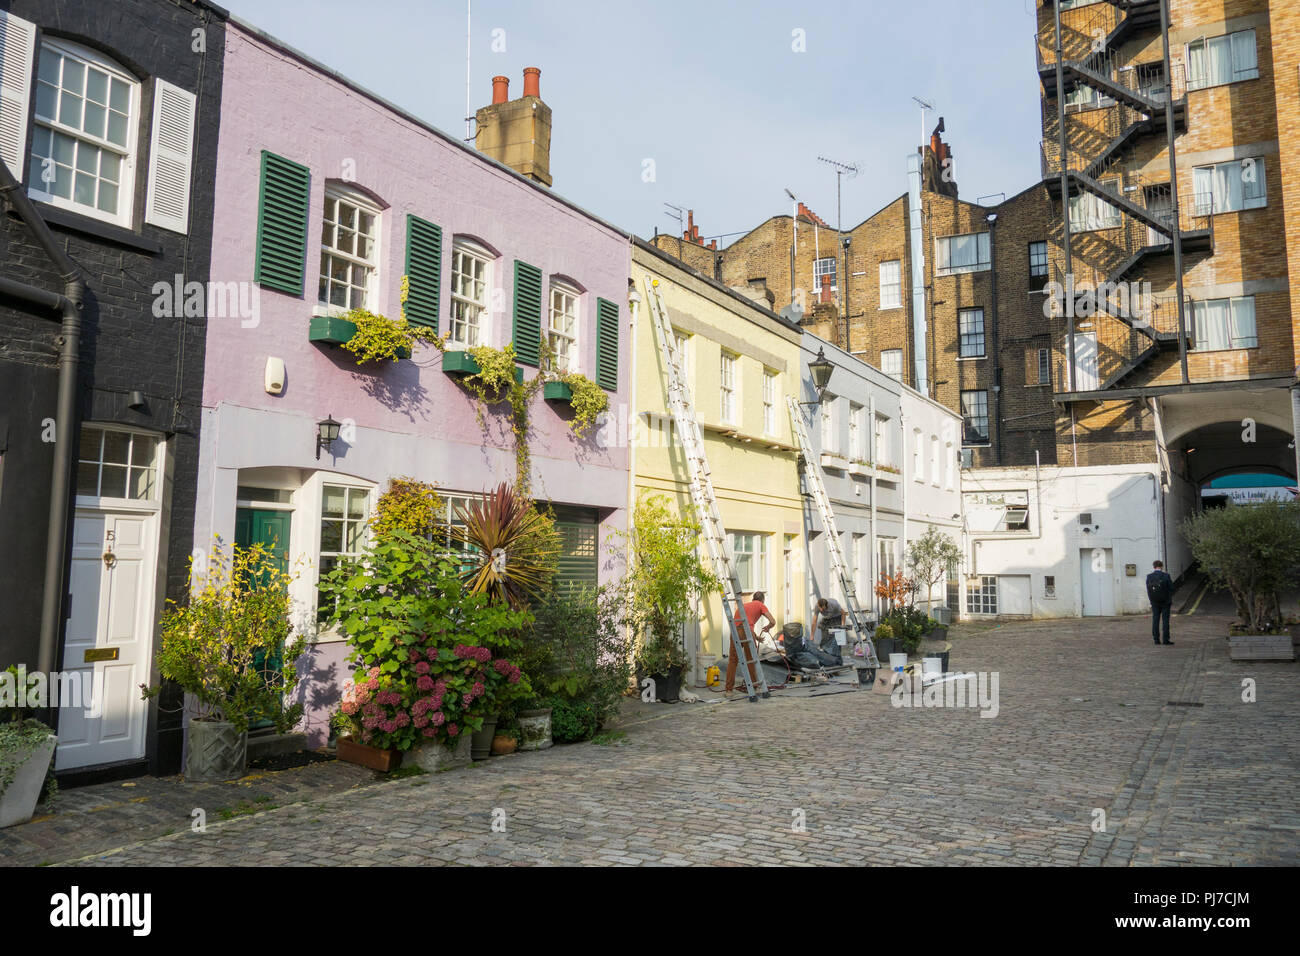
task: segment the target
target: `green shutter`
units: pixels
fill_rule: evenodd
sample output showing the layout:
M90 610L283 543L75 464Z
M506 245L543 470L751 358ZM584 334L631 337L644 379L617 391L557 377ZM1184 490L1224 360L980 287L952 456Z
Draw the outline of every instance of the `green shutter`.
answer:
M438 330L439 315L442 232L440 226L408 214L405 272L408 278L408 294L406 304L406 316L410 322L431 327L436 334Z
M514 316L513 341L515 353L519 362L536 367L539 365L542 310L542 278L541 269L515 259L514 284Z
M263 150L262 157L255 273L255 281L264 287L296 296L303 295L310 193L310 172L307 167Z
M616 391L618 387L618 363L619 309L616 304L602 298L597 298L596 361L596 381L599 386L609 391Z
M584 588L595 589L599 582L598 525L594 516L578 514L578 509L556 509L555 529L560 539L560 550L553 586L556 591L562 593L571 593Z

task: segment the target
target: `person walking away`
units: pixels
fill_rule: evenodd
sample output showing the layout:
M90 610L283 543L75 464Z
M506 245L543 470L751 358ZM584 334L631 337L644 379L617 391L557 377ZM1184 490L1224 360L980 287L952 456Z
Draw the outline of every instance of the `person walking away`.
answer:
M754 640L754 648L745 647L746 661L752 683L757 683L756 663L750 652L755 652L759 636L758 622L765 618L769 627L775 628L776 624L774 617L764 603L765 594L761 591L755 591L751 599L735 612L735 624L738 629L742 627L742 612L747 620ZM736 649L733 644L729 652L724 690L726 694L734 693L737 662Z
M1170 619L1174 585L1171 576L1163 570L1163 563L1157 559L1153 564L1153 571L1146 577L1146 587L1152 610L1152 636L1156 646L1161 644L1161 626L1163 622L1163 645L1173 645L1170 635Z

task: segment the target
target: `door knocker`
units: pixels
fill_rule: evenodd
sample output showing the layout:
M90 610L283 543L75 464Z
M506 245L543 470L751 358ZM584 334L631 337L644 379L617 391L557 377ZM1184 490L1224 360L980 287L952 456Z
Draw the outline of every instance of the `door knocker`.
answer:
M106 533L108 545L102 556L103 561L106 569L111 569L115 566L117 559L112 550L112 544L115 537L115 532L109 529Z

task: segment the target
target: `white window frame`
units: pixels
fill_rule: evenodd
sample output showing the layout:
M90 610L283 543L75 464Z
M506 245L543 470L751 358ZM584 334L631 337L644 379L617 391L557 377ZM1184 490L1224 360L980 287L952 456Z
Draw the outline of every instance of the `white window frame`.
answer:
M881 371L897 381L902 381L903 371L903 349L888 349L881 352ZM891 360L895 357L897 358L896 367L892 368L890 366L896 364Z
M376 490L373 486L349 481L339 474L319 474L319 481L314 498L314 543L316 578L316 586L313 591L316 607L316 619L320 621L319 590L320 579L324 573L323 558L359 558L364 554L369 538L369 521L374 511ZM356 551L324 551L323 546L323 525L327 521L342 521L340 544L346 546L348 523L360 525L360 533L355 543ZM327 518L324 513L325 494L328 488L339 488L345 491L343 518ZM348 518L347 505L353 491L359 491L364 495L365 513L361 518Z
M456 350L463 350L480 345L490 345L490 309L493 287L493 266L496 257L488 250L475 243L463 239L452 242L451 310L446 341L447 346ZM462 268L465 259L482 265L481 276L470 281L479 281L482 286L482 302L459 292L458 276L467 275ZM457 318L457 308L477 309L472 321L463 317ZM458 324L468 329L473 328L474 334L461 335L457 328Z
M822 452L826 454L838 454L840 448L837 407L839 398L828 393L824 393L820 404Z
M952 275L991 270L990 243L990 234L986 231L977 233L960 234L935 238L936 275ZM954 244L959 243L963 247L969 244L973 239L974 261L964 261L959 265L951 265Z
M729 533L729 541L733 562L742 592L767 591L767 540L769 535L758 532L737 531ZM741 567L747 568L751 573L747 581ZM747 564L738 559L743 555L750 559Z
M865 410L864 406L850 402L848 424L849 431L848 446L848 454L853 461L861 460L866 458L866 451L863 446L864 430L864 417Z
M1047 278L1049 270L1049 250L1047 241L1031 241L1028 246L1029 278ZM1041 250L1041 262L1038 254Z
M838 260L836 256L815 258L813 277L814 284L813 295L814 299L821 294L821 280L823 275L829 275L833 278L830 288L833 293L838 292Z
M130 508L159 508L161 501L161 484L167 441L161 434L108 422L89 421L82 424L81 439L78 443L78 455L73 477L76 499L79 504L96 505L103 503L121 503ZM105 466L125 467L127 496L105 496L101 494L103 487L103 470ZM109 432L127 438L129 443L126 463L104 461L103 450ZM150 493L144 497L130 497L133 471L150 471L149 484ZM79 491L81 468L82 464L93 465L96 469L96 492L93 496ZM136 439L153 440L154 450L151 460L145 465L136 460ZM84 440L87 428L101 432L99 446L90 449Z
M1238 212L1267 207L1266 163L1263 157L1249 157L1238 160L1193 167L1193 199L1196 215L1200 216L1230 212ZM1231 205L1231 183L1227 195L1223 195L1224 173L1229 170L1234 170L1240 187L1240 205ZM1247 182L1244 177L1247 162L1252 163L1255 171L1253 182ZM1251 194L1247 195L1248 184Z
M924 444L924 437L921 429L913 428L913 479L920 484L924 482L925 463Z
M373 312L378 311L381 254L380 249L380 237L382 233L382 211L374 201L357 190L331 184L326 187L324 197L326 205L333 200L335 212L334 220L327 220L322 206L322 233L328 222L332 229L333 241L337 241L338 231L342 226L339 221L339 203L344 203L353 208L357 217L352 254L326 244L322 234L321 247L321 268L318 274L318 308L332 315L343 315L355 307ZM349 277L345 287L349 290L347 303L341 306L330 302L333 285L337 282L325 271L324 262L326 258L347 263L349 267ZM358 307L351 304L352 290L360 288L352 283L352 269L357 267L364 269L365 281L362 304ZM370 241L370 257L356 255L356 239L364 237ZM361 228L362 215L370 215L372 224L372 235L366 235ZM319 283L325 281L325 298L321 300Z
M901 308L903 304L902 299L902 285L901 260L896 259L879 262L879 310Z
M930 464L931 482L934 487L940 487L942 474L941 472L940 449L940 444L938 436L932 434L930 437Z
M779 394L778 383L778 372L765 367L763 371L763 426L765 435L773 436L778 435L776 410L777 398Z
M1185 62L1187 66L1187 90L1194 91L1259 78L1258 57L1258 43L1255 28L1209 37L1202 37L1185 44ZM1209 65L1210 44L1222 41L1227 47L1228 77L1216 79L1210 76ZM1200 58L1205 70L1194 71L1193 58L1199 44ZM1250 56L1246 55L1245 37L1249 37Z
M135 209L135 174L139 159L138 132L141 120L141 82L119 64L86 47L60 39L44 38L37 52L37 71L32 86L33 150L30 154L29 196L33 199L95 219L130 229L133 225ZM124 147L39 114L37 110L40 62L49 50L109 74L109 89L114 77L129 86L129 111L126 124L126 143ZM75 175L77 164L74 155L72 196L65 198L46 190L42 175L44 162L35 155L35 137L41 128L64 135L78 142L75 150L79 153L81 143L116 154L120 159L117 212L113 214L75 201ZM84 109L85 75L83 71L83 121ZM62 69L58 91L62 92ZM96 177L100 165L96 163Z
M970 359L981 359L987 356L986 328L983 307L978 307L961 309L958 311L959 351L959 358ZM973 326L973 316L978 317L978 328L968 330L968 319ZM975 346L978 346L978 351L974 351ZM971 344L968 349L968 338Z
M548 345L557 358L552 361L552 370L562 373L580 373L580 342L581 294L576 287L568 283L553 281L550 288L550 299L547 316L547 337ZM559 361L559 350L556 344L561 341L568 342L568 360ZM572 319L570 333L557 326L557 316L561 318L566 316ZM571 305L572 309L571 313L561 308L557 313L557 297Z
M980 447L987 446L990 442L990 429L988 395L988 391L984 389L972 389L970 390L962 390L959 396L960 410L963 420L963 439L962 443L964 447ZM983 411L982 416L978 416L984 423L984 434L982 440L976 441L969 440L967 429L967 419L977 419L975 415L967 415L965 400L966 395L983 395L982 403Z
M955 490L956 484L956 479L957 463L958 457L951 441L946 441L945 446L946 472L946 489L950 491Z
M966 584L966 596L967 614L996 615L998 611L997 577L990 575L968 577Z
M1051 373L1050 348L1039 348L1037 351L1037 381L1032 384L1039 385L1051 385Z
M1195 333L1194 350L1200 352L1223 351L1258 347L1258 327L1254 296L1236 296L1193 301L1193 326ZM1226 309L1224 333L1213 346L1205 334L1208 318L1207 311L1212 306Z
M887 416L877 414L875 418L873 444L875 459L874 464L896 467L891 436L892 432L890 426L891 419Z
M738 425L738 384L737 367L739 360L739 355L723 349L720 353L719 371L720 375L720 421L725 424Z
M690 358L691 340L695 337L689 333L673 330L675 345L679 361L679 375L689 388L692 364Z

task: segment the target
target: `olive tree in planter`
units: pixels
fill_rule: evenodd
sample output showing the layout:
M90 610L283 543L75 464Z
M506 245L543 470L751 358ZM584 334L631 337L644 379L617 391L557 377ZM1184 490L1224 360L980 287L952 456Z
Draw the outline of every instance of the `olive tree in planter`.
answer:
M675 701L690 659L679 637L696 601L722 588L718 577L702 565L695 551L701 529L697 523L669 507L668 498L654 494L636 503L631 530L625 533L631 565L626 578L628 593L626 617L642 641L634 656L639 679L653 679L658 700Z
M52 771L53 758L57 739L52 729L29 715L29 708L16 706L21 696L18 681L26 678L15 666L0 673L0 828L25 822L33 816L37 803L42 800L49 802L58 790Z
M300 636L290 640L288 585L292 578L278 568L275 557L262 544L234 548L228 558L219 540L203 576L203 584L183 606L171 601L162 618L158 666L160 675L185 691L189 714L185 779L192 782L220 781L242 776L246 767L247 730L252 721L269 720L281 734L299 723L303 704L284 704L298 682L296 663L306 647ZM156 696L162 688L141 685L144 698Z
M931 595L934 587L946 574L948 568L960 560L961 550L957 543L948 535L931 526L924 535L911 543L907 551L907 562L915 582L920 585L926 596L926 611L930 611L932 607Z
M1294 651L1279 599L1279 592L1294 586L1300 578L1300 502L1265 502L1257 504L1210 509L1186 520L1181 527L1193 555L1214 585L1228 589L1233 598L1239 620L1230 631L1231 658L1238 659L1294 659Z

